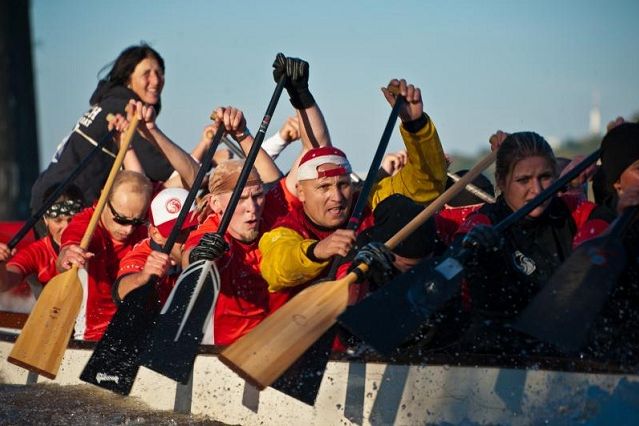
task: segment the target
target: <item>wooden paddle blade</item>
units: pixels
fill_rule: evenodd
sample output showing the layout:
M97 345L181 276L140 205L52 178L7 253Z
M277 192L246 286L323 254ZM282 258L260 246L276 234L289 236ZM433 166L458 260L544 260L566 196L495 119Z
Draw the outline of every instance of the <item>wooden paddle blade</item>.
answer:
M356 278L356 274L352 272L340 280L320 283L305 289L263 321L249 333L228 347L219 355L219 359L230 368L250 383L261 389L269 386L287 370L301 355L335 323L338 315L344 311L348 302L348 287Z
M393 280L355 305L348 308L338 319L339 323L352 333L370 345L378 352L389 355L401 344L417 333L431 315L443 307L458 291L463 269L456 259L450 257L435 266L434 260L426 260Z
M562 349L571 351L580 349L586 341L591 325L605 303L611 290L625 267L626 257L624 246L620 240L603 237L599 237L582 244L559 268L523 312L515 324L515 328L539 339L553 344Z
M212 318L214 309L220 290L220 279L218 271L214 262L202 260L190 265L182 274L162 310L145 351L140 360L142 365L170 378L183 383L187 383L194 364L198 348L207 329L211 331L213 327Z
M82 303L83 295L82 285L79 281L77 267L73 268L56 276L45 285L43 290L27 320L8 358L9 362L37 373L51 379L55 379L74 326L75 321Z
M126 296L111 320L102 338L97 344L93 353L82 372L80 378L81 380L123 395L129 395L139 369L139 364L138 360L148 341L151 329L159 313L159 304L154 286L148 284L134 290Z

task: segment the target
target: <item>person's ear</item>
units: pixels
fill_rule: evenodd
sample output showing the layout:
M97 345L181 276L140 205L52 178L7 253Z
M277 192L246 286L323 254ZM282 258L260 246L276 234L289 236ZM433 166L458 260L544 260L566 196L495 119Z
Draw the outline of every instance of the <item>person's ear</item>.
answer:
M620 179L613 184L613 187L617 193L617 195L619 195L623 192L621 182L620 184Z
M305 201L305 197L303 185L302 185L298 182L297 181L296 186L297 198L301 201L299 202L303 202Z

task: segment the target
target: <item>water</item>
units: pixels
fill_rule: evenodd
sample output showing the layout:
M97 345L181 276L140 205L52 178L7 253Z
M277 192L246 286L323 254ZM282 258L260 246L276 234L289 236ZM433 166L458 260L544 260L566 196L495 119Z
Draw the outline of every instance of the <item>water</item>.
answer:
M150 425L225 425L206 417L183 414L166 411L151 410L145 403L134 397L124 397L87 385L62 386L55 384L41 384L23 385L0 384L0 424L5 426L14 425L133 425L141 424Z

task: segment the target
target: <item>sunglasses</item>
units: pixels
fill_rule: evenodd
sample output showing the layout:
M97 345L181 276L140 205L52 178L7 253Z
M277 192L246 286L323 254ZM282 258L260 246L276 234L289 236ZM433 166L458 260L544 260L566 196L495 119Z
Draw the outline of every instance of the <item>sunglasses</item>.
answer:
M107 201L107 204L112 214L114 222L120 225L126 226L131 225L135 227L146 224L147 223L146 219L140 218L128 218L120 214L115 210L110 201Z

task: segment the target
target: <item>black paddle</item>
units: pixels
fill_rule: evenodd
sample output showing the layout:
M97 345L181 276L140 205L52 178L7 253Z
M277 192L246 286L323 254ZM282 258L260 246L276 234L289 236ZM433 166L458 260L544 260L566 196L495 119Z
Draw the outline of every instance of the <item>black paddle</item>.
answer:
M217 294L210 286L198 286L201 275L210 276L215 266L214 262L201 260L190 265L179 278L170 304L165 305L152 334L152 337L141 359L142 365L179 382L186 383L193 367L198 348L204 335L205 322L211 319ZM235 187L223 215L216 233L222 236L225 234L259 151L284 86L286 76L282 76L275 89L251 148L247 156ZM213 327L209 322L206 327Z
M329 360L333 342L337 332L337 327L332 327L307 350L271 387L310 405L314 405L326 366ZM405 101L402 96L397 95L395 103L392 109L385 128L370 166L366 179L360 192L346 227L349 230L355 230L359 227L363 213L367 205L370 192L377 181L378 171L394 129L400 109ZM328 280L334 280L342 256L337 256L333 259L328 276Z
M460 282L463 275L463 264L471 254L471 250L464 248L450 248L441 261L430 259L422 262L406 273L401 275L357 304L349 307L339 318L339 322L346 328L382 354L391 354L395 348L415 334L430 316L441 308L458 293ZM535 198L494 226L494 230L499 233L526 216L533 210L561 190L573 179L599 158L600 149L588 156L574 168L558 179Z
M98 151L99 151L113 138L115 131L109 131L91 151L86 155L69 175L49 196L42 205L25 223L22 227L7 244L10 250L16 247L22 239L33 227L70 184L86 167Z
M592 323L604 305L626 265L626 251L622 242L623 234L631 224L639 211L639 207L635 206L626 209L608 228L605 234L581 244L558 269L522 313L513 327L567 351L579 350L586 341Z
M159 277L152 277L148 283L130 292L123 300L108 326L102 338L97 344L91 357L81 374L80 379L87 382L124 395L129 394L139 368L139 355L146 346L152 329L158 315L160 306L158 301L156 285ZM182 225L194 201L205 175L211 167L212 157L224 133L224 126L220 125L205 156L188 195L168 238L161 251L169 254L181 230Z

